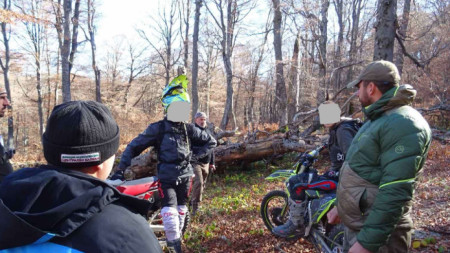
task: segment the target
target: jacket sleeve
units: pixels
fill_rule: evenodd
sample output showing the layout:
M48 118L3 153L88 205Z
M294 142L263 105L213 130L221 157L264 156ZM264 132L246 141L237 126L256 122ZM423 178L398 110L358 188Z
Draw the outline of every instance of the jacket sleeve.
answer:
M126 169L131 164L131 160L138 155L147 148L151 146L155 146L156 144L158 134L159 130L158 123L153 123L147 127L147 129L130 142L123 153L118 167L122 170Z
M191 125L189 126L191 143L193 142L199 145L200 148L197 151L195 155L195 159L201 159L207 156L212 153L215 146L216 148L217 143L215 139L209 134L205 131L202 131L196 127L194 127Z
M376 253L381 246L386 244L390 234L392 233L400 219L406 207L412 199L414 186L417 173L423 165L430 142L431 138L431 134L428 126L420 125L421 122L414 121L406 117L397 116L396 118L388 119L380 132L380 163L382 174L378 193L372 206L372 209L357 237L358 242L365 248Z
M346 126L342 126L344 127L338 127L337 131L336 132L336 136L338 144L341 150L345 157L349 148L356 133L354 132L356 131Z

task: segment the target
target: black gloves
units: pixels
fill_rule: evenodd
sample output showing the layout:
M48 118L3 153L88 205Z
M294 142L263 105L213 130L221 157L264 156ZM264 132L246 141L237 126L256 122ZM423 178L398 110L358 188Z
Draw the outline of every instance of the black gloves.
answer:
M116 171L110 178L110 180L115 180L119 179L120 180L124 180L124 170L120 170L120 169Z

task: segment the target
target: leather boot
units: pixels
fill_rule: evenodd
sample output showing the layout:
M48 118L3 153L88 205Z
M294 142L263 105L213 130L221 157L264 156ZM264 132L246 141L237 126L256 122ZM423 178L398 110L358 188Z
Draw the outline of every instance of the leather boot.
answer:
M300 226L304 224L304 217L306 206L306 201L296 201L289 198L289 217L288 221L284 224L273 228L272 231L274 234L280 237L287 238L293 236L301 235L303 231L299 230Z

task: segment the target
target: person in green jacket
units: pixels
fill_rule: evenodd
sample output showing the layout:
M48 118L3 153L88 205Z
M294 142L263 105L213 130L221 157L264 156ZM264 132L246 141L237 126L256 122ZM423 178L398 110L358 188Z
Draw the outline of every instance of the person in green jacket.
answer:
M413 224L410 215L415 184L418 173L423 167L431 141L431 131L428 124L421 114L410 106L415 97L416 92L411 85L405 85L399 86L400 77L396 67L393 63L386 61L376 61L369 64L362 72L355 81L348 84L347 88L358 87L357 93L367 120L355 137L352 142L341 170L337 192L337 206L328 213L328 219L331 224L341 222L345 225L344 252L407 252L410 246Z

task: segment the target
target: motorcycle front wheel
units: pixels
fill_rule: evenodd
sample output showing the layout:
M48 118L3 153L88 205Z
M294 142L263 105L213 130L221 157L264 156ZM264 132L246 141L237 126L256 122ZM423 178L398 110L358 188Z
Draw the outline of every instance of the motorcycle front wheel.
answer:
M288 204L288 196L286 192L279 190L274 190L265 195L262 201L260 210L263 221L268 230L271 232L273 228L277 226L282 225L287 222L288 218L289 209Z

